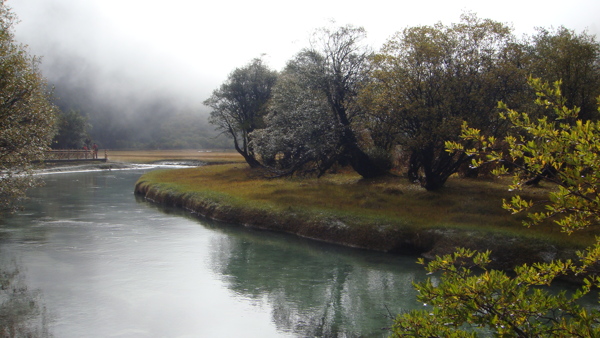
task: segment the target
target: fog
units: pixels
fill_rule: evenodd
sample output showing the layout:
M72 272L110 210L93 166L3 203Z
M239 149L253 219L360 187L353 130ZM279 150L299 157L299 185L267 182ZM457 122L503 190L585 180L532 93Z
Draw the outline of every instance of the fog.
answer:
M82 110L98 121L98 114L107 114L137 121L145 114L162 115L184 110L205 114L209 110L201 104L227 77L232 70L246 64L253 58L263 56L268 65L278 70L300 49L307 46L311 32L334 21L340 25L351 24L364 27L369 35L369 42L376 50L395 32L414 25L457 22L462 12L471 11L482 17L512 24L517 34L532 34L537 26L549 28L563 25L579 32L587 28L590 33L598 34L597 15L600 11L600 3L596 0L570 1L566 7L564 1L547 1L542 4L531 1L508 0L503 2L489 2L468 0L450 1L343 1L339 0L290 2L269 0L247 1L233 0L213 1L175 0L169 1L145 0L7 0L21 21L16 28L17 39L28 45L32 54L43 56L42 72L54 86L62 108L71 107Z

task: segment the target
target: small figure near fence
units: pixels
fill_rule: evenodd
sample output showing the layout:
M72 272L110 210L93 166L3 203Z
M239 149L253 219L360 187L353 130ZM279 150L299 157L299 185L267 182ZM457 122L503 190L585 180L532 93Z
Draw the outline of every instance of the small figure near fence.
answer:
M93 159L97 159L98 157L98 147L96 143L94 143L92 147L92 153Z

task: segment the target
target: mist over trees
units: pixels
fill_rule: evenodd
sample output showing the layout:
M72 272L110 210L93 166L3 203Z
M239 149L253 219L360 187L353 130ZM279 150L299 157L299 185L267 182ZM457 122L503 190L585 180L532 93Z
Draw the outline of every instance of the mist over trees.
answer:
M303 49L290 60L284 70L277 74L277 82L270 90L268 103L261 101L261 123L256 123L247 132L246 139L253 152L252 167L261 166L279 175L322 175L336 164L349 165L364 178L381 176L389 172L402 173L428 190L439 190L451 175L461 170L467 172L471 157L462 152L447 152L445 142L459 140L463 120L487 136L503 137L509 130L507 121L500 119L498 102L503 101L518 109L524 109L547 117L548 112L533 105L535 94L527 84L528 77L532 76L547 81L561 80L567 107L580 106L582 119L597 119L596 98L600 93L600 46L593 35L575 32L563 27L554 30L538 29L538 34L517 38L510 26L487 19L481 19L472 13L465 13L458 24L409 27L395 34L376 53L363 43L366 33L362 28L347 26L317 30L309 48ZM211 122L222 129L229 121L216 113L224 107L212 105L213 111ZM233 101L228 101L227 108L238 109Z
M227 149L233 147L208 124L208 114L204 108L191 105L168 93L146 89L134 80L119 74L105 74L80 57L64 53L60 58L51 59L46 68L50 83L54 88L56 105L64 112L76 111L87 118L87 138L101 147L111 149L192 149L196 148L207 149ZM69 145L82 147L82 142ZM54 144L60 148L65 147Z
M83 147L87 140L89 144L90 138L88 132L89 126L88 117L83 115L79 112L71 109L72 110L59 112L56 125L56 134L52 141L51 147L54 149L77 149Z

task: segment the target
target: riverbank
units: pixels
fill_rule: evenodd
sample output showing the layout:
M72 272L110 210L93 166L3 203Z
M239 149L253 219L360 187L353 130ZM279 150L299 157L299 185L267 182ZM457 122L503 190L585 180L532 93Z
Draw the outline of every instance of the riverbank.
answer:
M234 151L216 150L201 150L189 149L187 150L113 150L109 151L108 156L109 161L125 162L129 163L148 164L160 162L179 162L183 161L187 163L195 161L207 164L244 163L243 157L238 153Z
M71 161L67 160L40 162L34 170L34 173L39 175L56 173L86 171L143 169L164 167L169 168L177 168L194 167L212 164L241 163L245 160L237 152L227 151L197 150L189 149L191 150L111 150L108 154L106 161L91 161L79 160Z
M427 192L401 178L390 177L378 180L363 180L351 173L341 173L314 180L300 179L265 179L240 163L169 171L153 171L142 176L135 185L135 193L155 202L187 209L204 217L266 230L284 232L312 239L353 247L384 252L418 254L428 257L452 252L459 246L480 250L492 250L493 268L509 269L517 264L530 263L574 256L574 251L590 244L593 236L582 234L567 237L548 225L528 230L521 225L522 215L511 215L500 207L501 199L510 196L502 182L470 181L456 179L448 182L448 187L437 193ZM525 193L535 199L546 195L543 187Z
M112 170L134 169L139 168L139 165L122 162L91 162L80 161L76 162L66 161L59 161L61 162L45 163L38 166L34 171L34 173L40 175L47 174L68 172L89 171Z

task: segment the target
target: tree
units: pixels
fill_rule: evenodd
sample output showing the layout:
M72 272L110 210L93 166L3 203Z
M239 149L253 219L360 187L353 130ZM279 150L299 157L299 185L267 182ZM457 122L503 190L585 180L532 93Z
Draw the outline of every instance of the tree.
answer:
M335 151L327 150L328 158L320 157L317 170L320 174L338 162L349 163L357 173L366 178L375 177L385 174L389 168L375 161L362 149L357 133L360 129L357 118L362 112L356 102L358 91L368 78L370 69L368 60L372 51L360 42L366 37L365 29L345 26L334 29L322 28L315 33L310 48L302 50L286 67L286 72L294 77L294 87L297 83L306 92L300 96L308 102L295 105L293 109L311 106L313 108L318 107L320 112L301 112L299 113L312 115L319 127L302 129L309 133L324 127L324 124L331 124L326 130L333 131L337 134L334 138L329 133L300 136L301 138L316 137L315 144L337 143L329 144ZM300 135L303 131L298 129L295 135ZM293 91L280 90L281 94ZM314 149L304 148L309 153ZM287 100L296 100L293 96ZM302 156L303 161L309 157ZM278 109L285 108L279 105Z
M600 335L600 310L583 308L576 301L600 285L600 277L593 268L600 260L600 237L596 243L584 251L578 253L578 261L560 260L516 267L514 276L501 271L486 269L490 254L461 249L454 254L440 257L427 264L427 271L442 273L436 286L431 279L415 285L419 291L419 300L428 305L428 310L410 312L398 316L393 329L396 336L405 337L474 337L480 328L496 336L535 337L594 337ZM600 123L578 119L579 108L569 108L561 91L560 81L551 86L537 79L529 81L538 94L536 104L551 109L556 121L545 117L537 119L500 105L505 112L502 116L516 128L523 131L523 135L506 137L510 157L518 169L537 175L549 165L554 169L555 174L545 178L557 187L548 197L543 212L530 212L526 226L532 226L551 219L566 233L600 224ZM480 130L464 125L462 137L477 146L464 150L469 154L485 153L488 161L497 161L506 157L498 150L498 138L481 136ZM570 296L563 292L555 294L536 286L551 284L558 276L573 275L584 276L582 286ZM517 195L510 201L504 201L504 208L514 213L530 210L534 204ZM518 170L511 188L519 190L523 185ZM448 141L449 151L462 150L462 144ZM500 168L496 174L506 173L508 169ZM484 160L476 160L473 165L481 165ZM600 110L600 96L597 104Z
M209 122L233 139L235 148L244 158L251 167L257 167L261 164L257 159L251 141L251 134L255 130L263 127L263 118L266 113L266 105L271 96L271 91L277 80L277 72L271 70L263 64L262 59L254 59L244 67L236 69L230 74L226 82L222 84L220 88L215 90L209 98L203 102L214 110L210 114Z
M561 80L561 92L569 107L579 107L580 111L579 115L580 119L597 119L596 98L600 93L600 44L596 41L596 37L585 32L578 34L564 27L549 31L538 27L538 33L531 38L530 49L531 64L529 68L531 76L552 83Z
M298 63L302 63L303 55L302 53L292 60L280 75L268 108L269 112L265 118L266 127L253 132L252 136L256 151L260 156L262 163L279 175L290 175L295 173L323 175L339 157L340 132L337 124L329 112L330 108L326 98L323 93L306 87L302 79L302 73L297 73Z
M14 38L13 27L16 21L16 17L2 0L0 4L0 134L0 210L14 210L17 202L25 197L25 190L33 185L34 181L31 174L31 162L44 159L44 151L48 149L54 132L53 126L57 109L51 102L51 94L38 68L40 61L38 57L29 55L25 46L17 43Z
M59 113L57 121L57 132L52 143L52 147L56 149L78 149L82 147L89 138L88 129L89 125L87 116L82 115L81 113L72 109L65 113Z
M500 133L506 124L497 118L496 102L503 99L518 102L523 94L526 76L520 64L523 54L520 47L515 41L510 28L493 20L481 20L473 14L463 14L459 24L410 27L392 37L374 58L373 80L361 93L362 101L369 110L370 119L379 125L385 122L397 145L410 154L408 175L411 180L418 181L428 190L440 189L445 182L469 158L463 153L445 151L444 144L445 140L457 140L463 119L492 135ZM379 137L380 143L389 145L392 140Z

